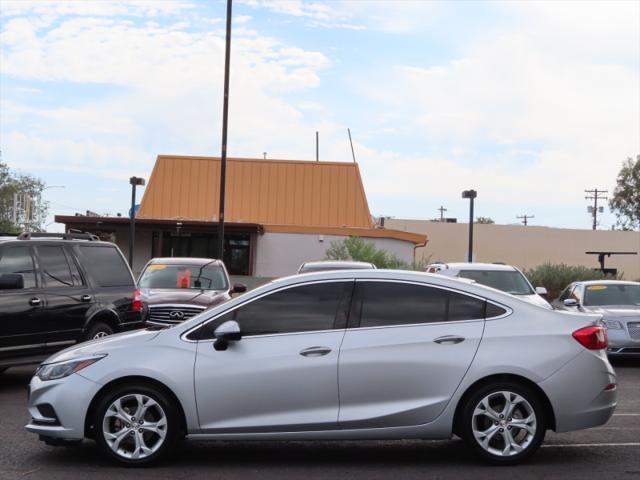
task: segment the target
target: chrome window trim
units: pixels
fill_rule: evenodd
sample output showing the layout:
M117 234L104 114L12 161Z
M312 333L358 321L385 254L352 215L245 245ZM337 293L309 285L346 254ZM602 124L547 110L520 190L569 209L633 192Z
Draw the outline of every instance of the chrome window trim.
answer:
M189 334L198 329L202 328L208 323L216 320L220 317L234 311L239 308L254 302L268 295L293 288L309 285L329 283L347 283L354 282L354 278L342 278L340 279L330 279L310 281L287 285L265 292L253 298L247 300L221 312L213 317L205 320L198 325L191 328L180 335L180 339L186 342L195 343L211 341L214 339L198 340L193 340L186 338ZM332 329L312 331L291 332L259 335L252 335L242 338L258 338L288 335L294 335L335 331L344 331L347 327L339 329Z
M207 307L199 305L187 304L182 304L174 303L172 304L154 304L148 305L148 309L159 307L163 308L161 307L167 308L165 307L175 308L173 307L180 308L184 307L187 308L194 308L204 310L208 309L207 308Z

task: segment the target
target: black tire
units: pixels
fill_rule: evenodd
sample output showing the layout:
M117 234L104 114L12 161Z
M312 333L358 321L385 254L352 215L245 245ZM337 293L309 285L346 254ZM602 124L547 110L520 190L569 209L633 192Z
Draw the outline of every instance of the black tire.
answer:
M164 458L175 449L179 441L184 435L182 431L179 412L172 399L161 390L153 386L147 385L140 385L128 384L119 386L106 393L98 402L93 419L95 434L95 440L102 453L110 460L120 465L130 467L145 467L155 464ZM123 447L116 453L106 440L104 430L104 419L110 406L118 399L126 398L130 395L141 395L152 398L162 410L166 419L166 426L165 435L158 448L154 452L143 458L127 458L128 450L135 450L135 432L131 435L131 429L127 429L125 424L118 432L128 430L132 437L125 436L121 443ZM147 446L156 446L153 444L161 438L150 433L151 439ZM146 418L147 424L155 419L148 417L152 412L148 412ZM111 418L110 422L120 421L116 418ZM129 425L138 425L132 421Z
M457 429L468 447L484 462L494 465L511 465L522 463L537 451L544 439L546 432L546 420L543 404L537 392L525 385L513 382L500 382L481 387L468 397L462 408L460 420ZM526 402L519 402L509 418L500 418L500 411L503 415L506 411L501 409L500 401L506 402L505 397L499 392L508 392L519 396ZM488 397L489 404L498 414L496 421L490 419L489 415L479 415L474 418L474 413L482 400ZM535 416L535 432L531 432L519 427L510 425L510 418L517 423L521 418L530 418L529 408ZM491 429L495 431L487 443L487 447L483 447L474 433L474 428L481 436L483 431ZM521 451L514 453L509 448L509 454L505 455L498 452L508 446L507 437L516 441Z
M112 335L114 332L113 328L107 324L103 322L93 322L90 326L85 335L85 341L87 341L106 336Z

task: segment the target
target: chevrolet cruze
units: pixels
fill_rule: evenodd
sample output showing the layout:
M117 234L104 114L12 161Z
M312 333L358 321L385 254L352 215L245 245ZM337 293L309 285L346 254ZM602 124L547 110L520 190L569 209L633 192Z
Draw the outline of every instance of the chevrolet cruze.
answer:
M26 428L53 446L92 438L105 455L124 465L153 464L168 453L179 439L210 440L271 440L446 439L455 434L465 440L469 449L487 462L510 465L527 459L541 444L548 429L563 432L601 425L608 421L616 405L616 376L606 357L607 337L599 316L549 310L473 282L424 273L376 270L318 272L280 279L169 328L143 330L92 341L52 356L39 367L29 386L29 410L32 418Z

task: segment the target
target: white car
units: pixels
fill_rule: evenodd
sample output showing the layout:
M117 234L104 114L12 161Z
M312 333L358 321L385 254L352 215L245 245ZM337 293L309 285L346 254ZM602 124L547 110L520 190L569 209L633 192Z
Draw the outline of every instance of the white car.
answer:
M436 273L448 276L470 279L476 282L505 292L519 297L534 304L550 309L554 308L541 296L548 295L545 287L534 287L520 270L514 266L495 263L461 263L435 263L427 266L426 271L430 273Z

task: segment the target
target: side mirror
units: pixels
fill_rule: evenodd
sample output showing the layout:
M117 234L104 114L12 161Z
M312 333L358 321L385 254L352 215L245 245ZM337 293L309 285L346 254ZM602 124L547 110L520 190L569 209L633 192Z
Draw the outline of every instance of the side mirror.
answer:
M245 284L241 283L237 283L235 284L234 284L230 291L230 293L244 293L247 291L247 287Z
M8 273L0 275L0 289L24 289L24 279L22 274Z
M563 301L564 306L571 307L577 307L579 306L579 302L575 299L573 298L569 298L564 300Z
M535 291L538 295L543 296L547 296L548 294L548 292L546 288L544 287L540 287L540 286L535 288Z
M214 346L215 350L220 351L226 350L230 341L239 341L241 338L241 333L239 324L236 321L230 320L218 326L214 332L215 339Z

